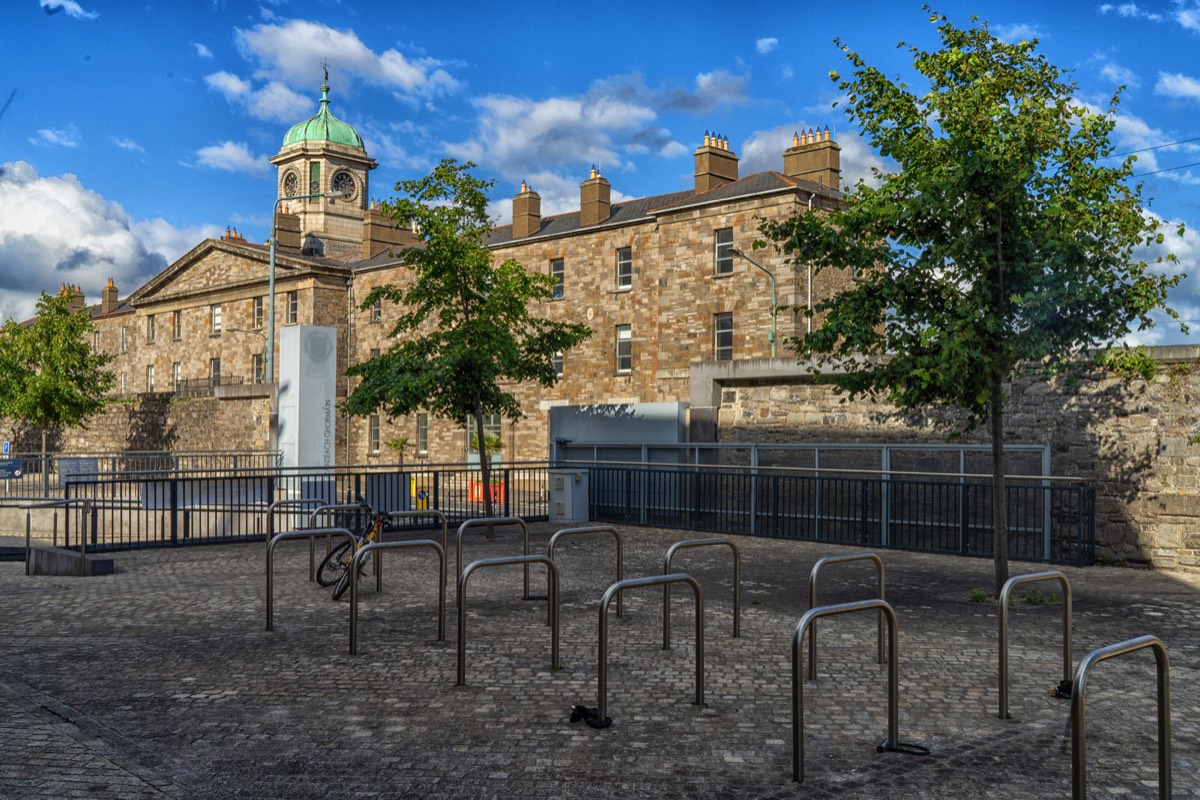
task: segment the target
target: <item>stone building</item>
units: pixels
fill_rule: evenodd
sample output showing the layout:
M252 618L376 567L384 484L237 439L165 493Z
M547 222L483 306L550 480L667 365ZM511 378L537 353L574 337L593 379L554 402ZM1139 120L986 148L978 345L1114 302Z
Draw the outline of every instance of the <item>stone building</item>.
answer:
M707 135L695 153L695 184L681 191L613 203L611 183L594 169L581 183L579 211L542 217L538 193L524 184L514 198L513 224L495 229L489 243L497 260L512 258L556 279L555 299L536 312L552 319L584 322L594 330L591 340L562 356L560 382L553 387L514 386L526 416L516 423L492 421L507 461L546 459L549 452L547 412L555 406L688 401L688 369L696 363L771 356L773 326L780 341L799 332L806 319L788 312L773 316L773 305L804 306L833 287L813 285L811 271L784 264L770 251L748 252L761 220L817 211L839 201L840 149L827 133L811 132L780 144L780 170L739 177L738 158L725 139ZM338 330L338 373L387 347L398 309L384 305L362 311L361 299L381 284L403 285L408 276L394 255L419 241L370 202L370 172L376 166L355 130L330 113L329 86L323 85L318 113L288 130L275 157L278 198L274 222L276 330L289 325L320 325ZM264 374L269 318L270 245L247 242L235 229L218 239L202 242L121 301L111 283L93 310L97 349L113 355L119 393L127 406L167 395L176 414L204 396L230 403L270 404L274 389ZM338 462L355 464L394 463L401 455L387 442L406 439L405 460L460 461L469 453L465 424L420 414L401 419L338 418ZM209 442L191 441L193 448L271 448L276 443L270 424L249 434L239 427L237 440L215 429ZM63 445L125 450L129 442L81 431ZM353 386L342 376L336 392L342 398ZM251 418L270 420L260 409ZM170 419L157 426L169 432Z

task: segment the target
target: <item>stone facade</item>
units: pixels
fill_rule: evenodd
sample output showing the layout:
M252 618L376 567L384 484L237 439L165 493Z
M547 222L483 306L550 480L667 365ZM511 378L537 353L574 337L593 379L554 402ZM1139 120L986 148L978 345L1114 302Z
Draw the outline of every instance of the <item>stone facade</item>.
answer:
M1097 371L1074 383L1019 380L1009 386L1011 400L1005 418L1006 443L1049 446L1051 475L1080 478L1097 488L1097 541L1099 558L1163 568L1200 569L1200 445L1191 441L1200 430L1200 347L1162 347L1153 353L1162 365L1154 381L1129 383ZM906 442L939 443L961 428L962 419L949 412L904 412L884 402L847 401L791 363L761 361L729 366L708 365L692 370L693 440L732 442ZM976 430L955 438L956 442L987 443L987 430ZM986 455L977 461L976 471L991 470ZM714 428L701 423L715 412Z

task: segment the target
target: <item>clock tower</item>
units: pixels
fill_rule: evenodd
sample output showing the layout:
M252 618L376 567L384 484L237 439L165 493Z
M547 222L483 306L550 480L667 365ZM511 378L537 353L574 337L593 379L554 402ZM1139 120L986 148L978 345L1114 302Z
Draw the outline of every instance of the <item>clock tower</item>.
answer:
M329 86L326 72L326 81L321 87L320 109L313 117L292 127L285 136L280 151L269 160L277 167L277 198L295 198L284 203L290 213L299 217L301 237L308 243L315 237L323 244L325 256L336 257L361 254L363 247L364 215L368 207L369 173L378 163L367 155L361 138L354 128L338 119L329 111ZM332 195L337 197L308 197L308 195Z

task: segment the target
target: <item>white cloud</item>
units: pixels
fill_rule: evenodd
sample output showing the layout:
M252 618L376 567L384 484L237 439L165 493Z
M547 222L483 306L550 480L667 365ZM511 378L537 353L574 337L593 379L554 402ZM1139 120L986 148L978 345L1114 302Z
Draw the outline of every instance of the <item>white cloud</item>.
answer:
M1149 211L1144 211L1147 216L1158 221L1162 226L1160 231L1164 237L1163 244L1152 244L1134 251L1133 258L1148 262L1150 271L1157 274L1173 275L1185 275L1179 285L1171 291L1168 303L1188 325L1194 336L1200 326L1200 233L1193 227L1189 227L1180 234L1178 220L1167 220ZM1178 323L1161 314L1155 314L1157 326L1146 331L1136 332L1127 338L1130 343L1143 344L1158 344L1169 338L1178 339ZM1177 259L1176 263L1165 262L1155 263L1160 257L1164 257L1171 252Z
M997 25L992 28L992 33L1001 40L1010 43L1015 43L1023 41L1030 41L1041 38L1041 37L1036 27L1022 23L1017 24Z
M1175 16L1176 22L1186 29L1196 33L1200 33L1200 8L1194 6L1190 8L1181 8L1176 12Z
M245 143L227 140L217 145L208 146L197 151L198 160L201 165L215 169L232 172L246 172L264 174L269 170L270 164L265 155L253 155Z
M1103 4L1097 8L1102 15L1110 13L1114 13L1121 17L1131 19L1144 19L1149 21L1158 22L1164 19L1163 15L1156 12L1149 11L1143 8L1136 3L1130 2L1117 4Z
M256 89L250 82L225 70L206 76L205 81L209 87L223 95L230 103L243 108L254 117L262 120L290 123L309 115L313 106L311 99L290 89L281 82L271 81Z
M66 11L68 16L77 19L97 19L100 13L93 11L86 11L74 0L40 0L41 8L49 15L57 14L62 11Z
M139 223L131 221L120 204L108 200L83 186L73 174L42 178L30 164L18 161L0 165L0 319L31 317L39 293L56 291L63 282L81 285L90 302L96 300L108 279L113 277L123 297L165 267L179 252L165 250L170 226L163 222ZM147 237L148 228L157 228L157 234Z
M1159 72L1158 81L1154 89L1155 94L1182 99L1200 100L1200 81L1195 78L1178 73Z
M756 39L756 49L759 54L767 54L775 50L778 45L778 39L774 37Z
M1090 61L1098 66L1100 75L1115 84L1137 88L1140 84L1140 80L1135 72L1108 59L1098 52Z
M746 175L769 170L782 172L784 151L792 146L793 134L813 127L812 123L799 123L794 125L779 126L765 131L756 131L744 144L739 165L739 174ZM873 176L872 167L882 172L893 171L883 159L871 151L860 135L856 133L842 133L834 137L841 149L841 178L843 187L852 186L861 179L873 186L878 185L878 180Z
M41 146L51 146L71 148L79 147L80 140L80 131L72 124L62 129L38 129L38 136L29 138L30 143Z
M198 42L193 42L191 43L195 50L197 57L209 59L213 58L213 52L205 45Z
M140 153L144 153L145 151L143 147L132 139L126 138L112 137L111 141L119 148Z
M327 58L336 61L331 70L343 80L351 76L414 96L429 97L456 91L461 85L444 67L444 63L430 58L411 59L393 48L378 54L366 46L352 30L338 30L320 23L302 20L290 20L281 24L260 24L249 30L237 30L236 39L243 54L259 63L256 78L281 81L291 85L310 86L316 84L314 65Z

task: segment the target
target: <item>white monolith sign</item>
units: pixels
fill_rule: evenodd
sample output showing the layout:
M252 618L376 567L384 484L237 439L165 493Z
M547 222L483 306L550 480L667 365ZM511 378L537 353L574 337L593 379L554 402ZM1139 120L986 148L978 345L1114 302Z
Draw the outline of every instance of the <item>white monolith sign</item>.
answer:
M337 356L336 349L336 329L327 327L290 326L282 329L280 341L278 426L278 440L284 467L330 467L334 465Z

